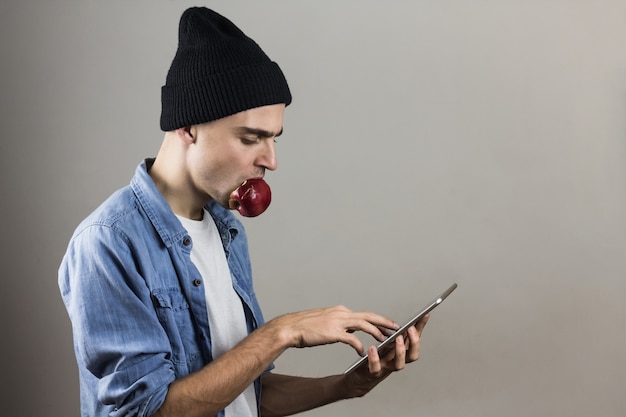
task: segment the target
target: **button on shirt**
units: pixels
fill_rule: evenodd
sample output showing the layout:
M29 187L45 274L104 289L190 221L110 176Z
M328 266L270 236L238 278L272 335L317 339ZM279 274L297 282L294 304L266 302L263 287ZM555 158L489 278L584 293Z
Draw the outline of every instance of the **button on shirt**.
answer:
M129 186L116 192L78 226L71 240L59 270L59 287L72 324L80 380L81 414L89 417L134 415L147 416L155 412L164 400L170 383L201 368L212 360L211 342L204 289L197 270L190 258L191 240L147 172L153 161L148 159L138 166ZM211 213L219 232L233 280L233 287L243 302L247 328L249 332L265 323L253 289L246 234L241 222L228 210L213 202L205 207ZM258 399L260 390L260 381L256 380L255 388Z

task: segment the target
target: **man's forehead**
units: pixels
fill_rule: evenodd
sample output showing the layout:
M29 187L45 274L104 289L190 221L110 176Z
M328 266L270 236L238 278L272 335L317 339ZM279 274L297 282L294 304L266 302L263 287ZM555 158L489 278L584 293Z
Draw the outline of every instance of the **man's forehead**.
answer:
M250 109L230 116L230 120L235 129L239 130L241 133L256 134L269 137L278 136L282 134L283 128L282 124L285 107L284 103L283 104L271 105Z

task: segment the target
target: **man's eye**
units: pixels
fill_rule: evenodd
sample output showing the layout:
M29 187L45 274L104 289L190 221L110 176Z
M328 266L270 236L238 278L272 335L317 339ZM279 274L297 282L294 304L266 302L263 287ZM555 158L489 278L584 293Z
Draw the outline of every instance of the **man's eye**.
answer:
M250 145L251 145L255 144L259 142L259 139L257 138L247 138L243 137L239 139L245 144Z

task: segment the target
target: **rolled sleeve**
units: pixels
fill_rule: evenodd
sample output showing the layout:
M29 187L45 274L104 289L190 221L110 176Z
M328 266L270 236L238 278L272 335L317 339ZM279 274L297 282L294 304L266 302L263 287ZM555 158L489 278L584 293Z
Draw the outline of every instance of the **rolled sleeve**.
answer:
M160 407L167 393L168 386L175 378L170 342L156 315L150 291L134 258L134 253L131 241L114 228L102 225L92 225L77 233L72 240L60 269L60 284L62 296L72 322L76 355L81 377L81 407L91 415L131 416L152 414Z

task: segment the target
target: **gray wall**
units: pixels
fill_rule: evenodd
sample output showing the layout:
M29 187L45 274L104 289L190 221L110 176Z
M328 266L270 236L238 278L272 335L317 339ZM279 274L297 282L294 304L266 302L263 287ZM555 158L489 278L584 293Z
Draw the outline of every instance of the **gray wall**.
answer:
M268 319L284 312L341 303L355 309L372 309L401 321L454 280L460 288L433 315L424 336L421 360L364 398L309 412L309 416L359 415L464 416L622 416L626 414L626 305L626 217L626 2L602 0L572 1L354 1L207 2L241 26L284 68L296 99L286 112L285 135L279 141L279 170L267 176L275 194L271 209L260 218L247 221L258 294ZM161 86L175 50L178 18L190 2L157 0L132 1L5 0L0 3L0 89L3 262L2 297L2 415L78 416L78 389L69 322L57 291L56 271L73 227L111 192L127 183L141 157L155 155L162 138L158 125ZM340 372L356 358L346 345L288 351L277 363L278 371L312 376Z

